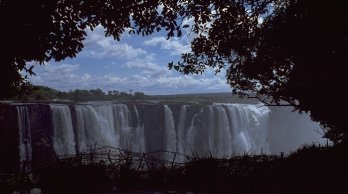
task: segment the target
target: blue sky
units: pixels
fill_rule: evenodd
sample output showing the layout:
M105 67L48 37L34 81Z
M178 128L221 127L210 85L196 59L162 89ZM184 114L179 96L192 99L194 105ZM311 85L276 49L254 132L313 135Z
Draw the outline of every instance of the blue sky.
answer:
M99 26L93 31L88 31L83 51L78 54L76 58L71 59L67 59L58 63L53 61L48 62L44 65L36 65L34 69L36 76L30 77L30 81L35 84L48 86L60 90L67 91L77 89L93 89L100 88L106 92L110 90L126 91L127 92L131 90L136 91L143 92L147 94L167 94L190 93L227 92L232 92L230 87L226 82L225 71L215 75L214 71L210 70L206 71L203 75L183 75L173 70L168 70L167 64L172 61L177 62L180 58L180 54L186 52L190 51L190 41L196 36L186 31L181 38L172 38L167 41L165 33L159 33L146 37L135 35L130 35L126 31L122 36L120 41L114 41L112 37L105 37L103 28Z

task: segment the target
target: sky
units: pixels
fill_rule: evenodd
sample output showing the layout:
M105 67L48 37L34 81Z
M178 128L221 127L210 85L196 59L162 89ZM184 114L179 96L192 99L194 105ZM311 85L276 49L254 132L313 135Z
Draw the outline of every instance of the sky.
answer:
M207 93L218 92L231 92L231 87L227 84L224 70L215 76L214 70L208 70L202 75L183 75L176 71L168 69L168 63L172 61L176 62L180 60L181 53L190 52L190 43L195 35L184 30L183 36L179 38L177 37L167 40L166 34L162 32L146 37L135 35L131 35L126 31L122 36L120 41L116 41L111 37L105 37L103 27L99 26L93 31L88 31L87 36L83 43L85 47L75 58L68 58L60 62L49 61L44 65L35 65L34 71L37 76L32 76L28 79L35 85L42 85L54 88L63 91L67 91L77 89L94 89L99 88L106 92L114 90L128 92L131 90L135 92L143 92L150 95L159 94Z

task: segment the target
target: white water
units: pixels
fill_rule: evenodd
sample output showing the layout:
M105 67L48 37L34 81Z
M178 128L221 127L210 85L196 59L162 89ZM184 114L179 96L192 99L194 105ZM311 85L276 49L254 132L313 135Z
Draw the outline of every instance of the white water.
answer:
M133 107L134 109L137 123L135 129L132 129L131 134L131 142L133 146L133 148L132 150L143 153L145 152L145 139L144 128L144 124L140 123L140 119L138 111L135 105Z
M53 139L52 137L53 145L54 149L57 155L66 155L75 154L75 145L73 127L72 120L69 107L66 105L50 105L52 117L53 129Z
M144 126L138 122L135 127L131 126L130 119L130 111L126 105L122 104L114 104L96 105L90 104L92 105L75 105L74 107L76 112L77 122L77 127L78 147L79 151L85 151L92 148L96 145L103 146L109 146L139 152L144 152ZM138 111L134 105L135 120L139 121L139 116Z
M177 130L177 134L175 138L176 142L176 146L177 150L175 150L179 153L187 153L187 151L185 151L186 146L188 146L187 134L185 134L185 126L186 120L187 114L186 116L187 106L189 105L182 105L180 112L180 116L178 125Z
M84 151L88 149L92 149L96 144L115 147L119 147L120 138L115 128L115 120L113 112L113 107L104 105L99 107L95 107L90 105L77 105L75 106L77 121L77 136L79 141L78 146L79 151Z
M227 109L231 115L232 127L230 128L232 135L230 136L234 137L232 147L236 147L235 151L241 153L239 152L256 153L263 152L268 153L270 152L268 139L269 133L269 129L267 125L268 121L270 117L270 111L267 107L259 105L235 104L233 105L227 105Z
M203 105L200 109L192 111L191 105L181 105L174 116L172 105L163 105L164 114L159 118L152 117L143 111L139 111L136 105L105 103L90 103L75 105L50 104L53 133L52 139L54 151L59 155L73 154L91 149L96 145L101 146L109 146L139 152L149 152L157 150L164 150L191 155L195 153L202 155L210 155L221 158L237 154L249 153L254 154L261 153L271 153L275 150L272 146L276 140L269 141L275 129L271 129L269 124L271 111L268 107L257 104L221 104ZM31 160L31 141L29 120L30 116L26 107L18 105L17 110L20 136L19 143L21 160ZM157 125L145 125L146 118L148 122L155 122ZM272 120L272 128L278 128L276 124Z
M269 131L266 124L268 122L270 110L266 107L260 107L257 105L229 104L212 104L214 105L204 107L198 115L194 118L189 131L190 141L194 142L190 149L200 154L206 155L210 154L215 157L228 157L235 154L252 153L258 153L262 152L269 153L269 148L267 140Z
M165 142L166 148L165 150L172 152L178 152L176 144L177 140L177 135L175 130L174 121L173 115L171 109L167 106L169 105L164 105L165 111L165 128L166 140Z
M20 162L27 162L32 160L32 146L30 124L29 119L29 115L27 107L23 106L17 106L17 113L19 136L19 145L18 143L19 149L19 154ZM29 162L28 165L30 164Z

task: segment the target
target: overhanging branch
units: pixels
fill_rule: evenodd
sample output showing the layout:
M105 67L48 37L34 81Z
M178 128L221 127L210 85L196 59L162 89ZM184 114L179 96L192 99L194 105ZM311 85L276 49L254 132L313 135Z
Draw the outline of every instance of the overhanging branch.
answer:
M262 99L262 98L256 95L257 96L250 96L249 94L245 95L248 97L246 98L252 99L256 99L260 101L266 105L267 106L280 106L278 107L283 106L295 106L290 103L286 104L277 103L277 102L274 104L267 102L266 99Z

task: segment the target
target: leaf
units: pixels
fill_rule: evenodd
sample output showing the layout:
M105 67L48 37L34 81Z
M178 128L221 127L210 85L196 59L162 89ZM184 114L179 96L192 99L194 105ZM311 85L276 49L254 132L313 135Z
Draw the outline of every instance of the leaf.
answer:
M167 35L167 40L169 40L169 38L174 36L174 32L172 31L170 31Z
M177 36L180 37L182 36L182 32L183 31L179 30Z
M168 67L170 71L172 69L174 65L173 62L169 62L171 63L168 63Z

